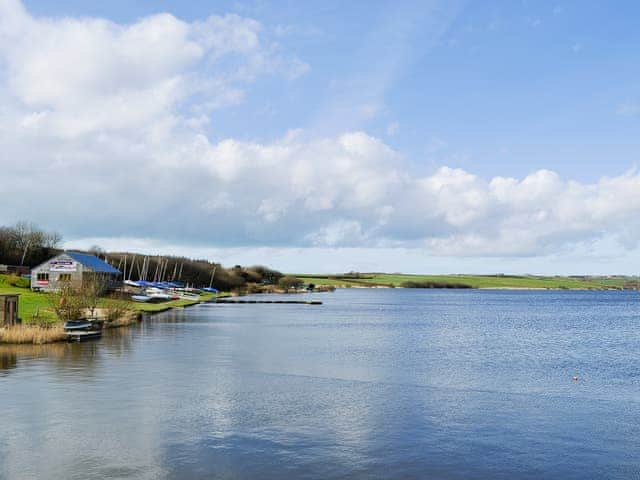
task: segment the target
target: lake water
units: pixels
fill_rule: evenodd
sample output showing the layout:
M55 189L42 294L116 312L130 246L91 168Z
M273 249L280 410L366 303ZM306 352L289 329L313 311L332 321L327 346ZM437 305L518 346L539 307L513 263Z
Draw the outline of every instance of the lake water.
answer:
M345 478L512 479L516 478L621 479L640 478L640 295L636 292L379 290L353 289L309 296L324 301L322 306L292 305L204 305L156 316L139 326L110 331L100 342L0 349L0 479L117 479L228 479Z

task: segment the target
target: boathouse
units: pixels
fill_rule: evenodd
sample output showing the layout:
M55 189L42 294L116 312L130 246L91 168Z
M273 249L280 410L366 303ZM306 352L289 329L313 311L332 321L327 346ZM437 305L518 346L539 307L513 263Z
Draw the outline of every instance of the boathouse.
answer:
M112 289L118 286L121 273L120 271L94 255L76 252L63 252L31 270L31 289L41 291L55 291L64 286L70 286L76 288L80 288L96 281L105 290Z
M14 325L21 322L18 317L18 310L19 294L0 294L0 327Z

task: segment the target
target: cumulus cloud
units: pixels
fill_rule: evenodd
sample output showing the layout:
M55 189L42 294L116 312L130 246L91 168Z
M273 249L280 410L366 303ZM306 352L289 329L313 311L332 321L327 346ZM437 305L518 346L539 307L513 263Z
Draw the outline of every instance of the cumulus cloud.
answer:
M96 18L41 19L32 17L18 0L0 0L0 55L2 59L2 80L3 98L14 115L21 115L20 126L67 138L98 131L135 129L163 116L176 116L176 108L181 106L180 115L196 117L213 109L240 101L242 97L242 86L260 74L277 72L293 77L303 74L308 67L298 59L282 57L275 45L261 38L261 25L254 20L234 15L212 16L204 20L188 23L166 13L149 16L127 26Z
M278 139L260 143L230 138L213 141L206 128L211 110L241 101L246 87L260 75L294 76L306 69L300 60L289 58L265 38L262 26L256 21L231 14L188 23L167 14L153 15L128 26L99 19L47 19L32 17L19 2L0 0L0 140L1 188L4 201L0 203L0 224L25 218L62 231L68 238L111 237L150 239L170 245L192 244L224 246L418 248L431 255L488 256L535 256L612 237L620 248L636 248L640 230L640 175L634 170L588 184L562 178L552 171L540 170L522 178L499 177L483 178L468 171L443 166L426 175L415 175L400 153L363 131L352 131L320 138L304 130L292 130Z

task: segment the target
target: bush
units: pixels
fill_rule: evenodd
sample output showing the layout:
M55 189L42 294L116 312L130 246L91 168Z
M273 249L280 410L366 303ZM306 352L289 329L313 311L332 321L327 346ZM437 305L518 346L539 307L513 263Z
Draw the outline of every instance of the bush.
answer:
M300 279L296 277L292 276L283 276L278 282L279 286L287 291L292 288L299 288L303 286L304 282Z
M12 286L19 288L29 288L30 286L30 280L16 275L8 275L6 278L6 283Z

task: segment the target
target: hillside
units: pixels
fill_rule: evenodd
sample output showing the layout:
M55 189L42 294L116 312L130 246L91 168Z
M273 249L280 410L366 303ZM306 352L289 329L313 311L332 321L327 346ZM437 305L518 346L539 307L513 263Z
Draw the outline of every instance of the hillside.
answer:
M520 289L611 289L638 288L638 279L629 277L583 277L516 275L418 275L374 273L361 273L357 274L331 275L299 274L295 275L308 283L313 283L317 285L332 285L338 287L397 287L406 286L407 282L432 284L445 288L451 288Z

